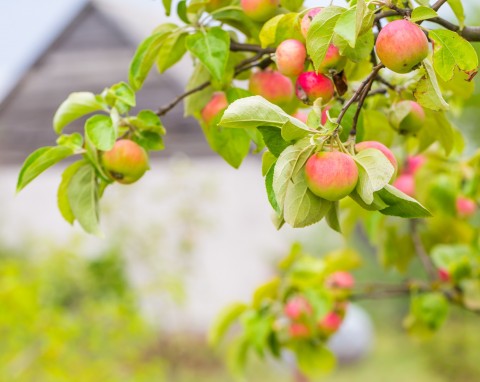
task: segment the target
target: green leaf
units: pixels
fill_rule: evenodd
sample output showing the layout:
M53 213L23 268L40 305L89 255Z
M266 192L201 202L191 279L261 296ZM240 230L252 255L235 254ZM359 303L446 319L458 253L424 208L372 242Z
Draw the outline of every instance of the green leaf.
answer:
M342 232L339 220L339 201L332 203L331 207L328 211L326 218L327 224L334 230L340 233Z
M209 345L216 347L224 336L232 324L245 312L248 307L242 303L233 303L228 306L224 308L216 318L208 333L208 341Z
M132 139L146 150L149 151L156 151L163 150L165 147L162 136L158 133L151 131L140 131L136 130L132 138Z
M297 364L300 371L308 377L313 379L323 377L331 372L334 368L336 364L336 359L332 352L327 348L319 344L313 344L306 342L296 348Z
M443 294L439 292L425 294L412 296L409 316L406 319L404 323L410 334L422 338L427 338L441 327L445 321L448 315L449 307L448 302Z
M429 36L434 42L433 47L434 45L433 65L436 72L443 81L449 81L454 75L454 71L456 67L463 71L468 72L477 70L478 66L478 57L475 50L471 44L457 33L449 30L429 30Z
M280 6L288 10L294 12L298 10L303 4L303 0L280 0Z
M334 33L335 26L341 14L345 12L345 8L334 6L328 6L315 16L309 28L306 40L307 51L315 67L317 69L324 59L326 55L328 48L332 41Z
M281 130L276 127L270 126L259 126L258 129L262 135L266 146L271 154L273 154L276 158L280 155L282 151L290 145L290 143L284 140L281 135Z
M397 216L407 218L417 218L430 217L431 213L416 200L405 194L391 185L387 185L385 188L377 192L378 196L390 207L388 207L379 211L385 215Z
M87 164L78 169L72 177L68 185L67 190L68 201L72 212L75 218L86 232L100 236L98 205L98 195L95 170L91 165Z
M54 131L58 134L60 134L65 126L77 119L93 112L102 110L104 111L108 111L108 107L101 97L89 92L79 92L70 94L66 100L62 103L56 112L53 119L53 125Z
M116 138L116 134L114 126L112 120L109 116L101 115L95 115L87 120L85 126L85 133L88 138L93 144L96 148L103 151L107 151L113 148Z
M200 91L196 92L185 99L185 109L184 116L197 116L198 118L200 112L210 99L214 91L211 86L207 86L207 87ZM194 69L193 73L186 87L187 91L191 90L211 80L211 77L207 69L201 64L197 64Z
M185 23L187 24L191 24L191 23L187 15L187 4L186 0L182 0L178 2L177 7L177 14L180 19Z
M186 52L185 41L188 34L185 32L179 31L172 34L165 39L162 45L156 58L156 65L159 72L162 73L175 64L183 57Z
M253 308L257 309L261 308L265 301L266 300L274 300L278 297L279 291L279 287L281 286L281 282L280 278L276 277L272 279L261 285L255 289L252 300L252 304Z
M161 121L159 116L151 110L141 110L137 116L128 118L128 122L133 126L139 130L153 132L161 135L165 135L166 131Z
M61 146L65 146L71 148L74 152L75 153L80 153L83 149L83 138L81 134L77 133L72 133L74 134L64 134L58 137L56 141L57 145Z
M299 13L289 13L284 15L279 21L276 27L275 32L275 41L274 45L277 46L283 41L287 39L295 39L302 42L305 41L301 31L300 22L300 17Z
M342 14L338 19L335 26L334 31L337 35L343 38L348 44L351 48L355 48L356 46L357 39L363 29L371 29L371 24L365 26L369 28L362 28L362 27L366 20L369 9L367 8L364 0L358 0L357 5L349 9Z
M282 136L284 140L289 141L299 139L305 136L312 131L302 122L286 113L279 107L271 103L260 96L253 96L240 99L232 103L225 111L222 118L219 123L222 126L232 128L247 128L263 126L273 126L282 128Z
M280 155L275 166L275 169L273 183L273 188L278 202L280 206L283 206L285 201L287 190L291 182L291 179L295 177L298 172L302 170L306 162L313 152L314 148L310 143L310 139L303 139L285 149Z
M285 15L277 15L266 22L263 26L259 34L259 37L262 48L266 48L267 47L276 45L276 32L278 25L280 21Z
M186 39L186 46L189 51L203 63L214 79L221 82L224 77L230 49L230 37L228 32L219 27L214 27L206 31L200 31L188 36Z
M412 22L416 22L433 18L438 17L438 15L436 11L431 8L427 6L420 6L414 9L413 9L410 20Z
M131 107L136 106L136 100L135 93L132 88L128 84L124 82L119 83L114 85L108 89L108 93L107 97L109 97L119 101ZM111 106L115 106L114 102Z
M129 72L129 80L130 84L135 91L137 91L141 88L153 65L164 41L177 27L175 24L168 23L162 25L156 29L154 34L150 36L139 45L131 62Z
M419 104L423 106L432 110L438 111L443 110L448 110L449 106L444 99L442 94L433 68L431 63L427 58L423 62L424 72L422 77L417 84L416 88L414 91L414 95Z
M285 196L283 211L284 209L284 220L290 225L295 228L299 228L308 226L318 222L328 213L333 203L318 197L312 193L308 187L304 171L301 170L288 181ZM313 147L309 152L313 152ZM280 157L278 163L280 163Z
M270 204L274 210L278 215L282 214L282 210L278 204L275 193L273 188L274 170L275 166L273 165L272 165L266 174L265 179L265 184L268 200Z
M372 29L358 36L356 40L356 44L354 48L351 47L347 41L340 36L336 35L334 37L334 43L339 49L341 55L345 56L354 62L358 63L369 59L374 45L374 34Z
M230 6L228 7L219 9L211 13L212 17L217 20L234 27L243 33L248 37L257 36L259 32L259 25L247 16L243 11L241 7L237 6Z
M165 9L165 12L166 16L170 16L171 10L172 0L162 0L162 3Z
M74 150L70 147L66 146L55 146L51 147L47 147L39 148L27 157L20 171L16 188L17 192L21 191L22 189L43 172L55 164L68 157L74 154Z
M359 171L359 178L356 190L358 194L366 204L372 204L374 198L373 194L386 186L394 174L394 169L391 163L381 151L376 149L367 149L359 152L354 158L357 164Z
M425 110L426 115L426 119L423 128L419 131L418 135L420 140L426 135L430 136L433 141L438 141L445 151L446 155L449 155L452 151L454 147L455 143L455 132L453 127L447 117L445 112L439 112L435 111ZM420 147L420 150L422 150L427 147Z
M277 158L276 156L275 156L267 150L263 152L262 159L262 176L266 176L268 172L276 162Z
M461 0L447 0L448 3L458 20L460 29L464 28L465 17L464 8Z
M58 189L57 196L57 204L62 216L68 223L73 224L75 217L72 211L68 197L67 190L72 178L79 169L86 164L85 160L81 160L76 162L75 162L67 167L62 174L61 182Z

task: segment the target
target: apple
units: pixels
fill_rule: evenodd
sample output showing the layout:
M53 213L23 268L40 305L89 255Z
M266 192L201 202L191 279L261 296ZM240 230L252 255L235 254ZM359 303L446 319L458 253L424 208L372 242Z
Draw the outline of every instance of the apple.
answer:
M307 161L305 167L306 180L309 188L315 195L330 201L336 201L343 198L352 192L356 185L358 180L358 169L353 159L350 155L340 152L333 151L329 152L319 152L311 156Z
M102 164L107 173L116 181L122 184L130 184L135 182L140 179L149 168L148 154L144 149L135 142L127 139L121 139L116 142L111 150L104 152L101 158Z
M451 279L450 274L448 270L444 268L439 268L437 272L439 280L443 282L449 282Z
M330 312L326 314L326 316L321 319L318 325L320 329L328 335L333 333L337 331L342 323L343 319L340 315L335 312Z
M241 7L246 15L254 21L263 22L269 19L274 16L279 8L280 4L280 0L241 0L240 3Z
M404 134L407 133L415 133L419 131L424 125L426 116L424 111L422 107L417 102L409 100L400 101L397 105L401 107L406 107L410 110L408 113L400 123L399 128L399 132Z
M207 104L202 110L201 112L202 120L206 123L208 126L217 115L228 107L228 101L225 93L221 92L215 92L212 96L210 100Z
M328 276L326 280L326 285L331 288L350 289L354 287L355 281L353 277L349 272L343 271L337 271Z
M426 160L425 156L421 155L417 155L413 156L408 156L406 160L406 164L405 166L404 173L409 174L414 174L418 171L420 167L422 167Z
M276 62L279 72L286 76L295 77L299 75L303 72L305 62L307 55L306 49L304 44L297 40L293 39L287 39L280 43L276 50Z
M294 89L291 80L277 71L268 69L263 71L257 71L251 75L249 83L249 89L251 93L262 96L269 101L280 106L285 106L293 99Z
M422 30L418 25L407 20L396 20L389 23L379 32L375 47L377 54L383 64L389 69L397 73L407 73L411 71L421 63L427 56L429 52L429 46L427 38Z
M284 307L284 312L286 316L293 320L297 320L304 316L312 313L312 308L310 304L306 298L302 296L296 296L289 299Z
M341 56L338 48L334 44L330 44L327 51L326 55L324 59L320 64L318 68L317 67L318 72L324 73L328 73L331 71L339 72L343 70L347 62L347 58L345 56Z
M474 200L462 196L458 196L456 200L456 208L458 216L465 218L474 215L477 209L477 206Z
M395 187L404 193L412 197L414 197L415 193L415 182L414 177L412 174L408 174L404 173L397 178L393 184L394 188Z
M292 338L306 338L310 336L310 330L306 324L294 322L290 324L289 329L289 333Z
M303 102L311 105L317 98L321 98L324 105L334 97L334 87L333 83L329 78L322 74L317 73L313 71L308 71L300 74L296 82L296 96Z
M311 23L314 18L317 14L323 10L323 7L317 7L309 10L303 17L301 21L301 31L304 37L306 38Z

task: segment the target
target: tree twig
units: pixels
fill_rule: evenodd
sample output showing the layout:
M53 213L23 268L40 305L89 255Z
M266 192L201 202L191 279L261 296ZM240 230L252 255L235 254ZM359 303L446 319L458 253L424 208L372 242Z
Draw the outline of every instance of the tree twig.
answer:
M418 228L419 221L415 219L411 219L410 223L412 238L415 250L430 280L434 281L438 280L438 274L436 269L430 257L426 251L424 247L419 233Z

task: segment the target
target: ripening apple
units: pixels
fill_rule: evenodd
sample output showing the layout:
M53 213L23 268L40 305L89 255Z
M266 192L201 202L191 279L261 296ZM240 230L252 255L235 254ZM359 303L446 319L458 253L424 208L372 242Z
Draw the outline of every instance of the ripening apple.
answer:
M317 7L309 10L303 17L301 21L301 31L304 37L306 38L311 23L313 19L317 14L323 10L323 7Z
M444 268L438 268L437 275L438 273L438 278L443 282L448 282L452 279L451 278L450 274L448 270Z
M319 74L314 71L302 72L297 79L295 87L297 97L303 102L312 105L317 98L322 98L324 105L334 97L334 87L333 83L329 78L322 74Z
M408 113L400 123L399 128L399 132L404 134L407 133L416 133L421 129L425 122L425 113L422 107L417 102L409 100L400 101L397 105L401 107L408 107L410 111Z
M329 335L337 331L342 323L343 319L340 315L335 312L328 312L327 315L322 318L318 324L319 328L326 334Z
M414 197L415 193L415 182L414 177L412 174L408 174L404 173L397 178L393 184L394 187L406 194L412 197Z
M267 69L267 70L255 72L251 75L249 83L249 89L251 93L262 96L269 101L280 106L283 106L289 103L293 99L294 89L291 80L277 71Z
M341 55L339 50L334 44L330 44L327 51L326 55L324 59L320 64L317 69L317 71L323 73L327 73L332 70L332 71L339 72L344 69L347 62L347 58Z
M404 173L410 174L414 174L418 171L420 167L422 167L426 160L425 156L421 155L417 155L413 156L408 156L406 160L406 164L404 169Z
M102 163L104 168L111 177L116 181L123 184L130 184L135 182L142 177L149 168L148 155L144 149L135 142L127 139L121 139L116 142L111 150L104 152L102 156Z
M456 209L458 216L465 218L474 215L477 209L477 206L474 200L462 196L458 196L456 200Z
M343 198L352 192L356 185L358 180L358 169L354 161L350 155L340 152L333 151L329 152L319 152L311 156L307 161L305 167L306 179L309 189L316 195L330 201L336 201Z
M309 327L305 324L302 323L292 322L289 327L289 333L292 338L298 338L296 339L302 338L306 338L310 336L310 331Z
M274 16L278 9L280 5L280 0L241 0L240 3L243 10L246 15L254 21L263 22L269 19Z
M300 75L303 71L305 62L307 55L306 49L304 44L297 40L293 39L287 39L280 43L276 50L276 62L279 72L286 76L293 77Z
M284 307L284 312L286 316L293 320L297 320L304 316L308 315L312 313L312 308L310 304L306 298L302 296L295 296L288 300Z
M201 113L202 119L205 123L205 124L209 125L214 118L221 112L228 107L228 101L225 93L221 92L215 92L212 96L210 100L202 110Z
M344 271L337 271L328 276L325 283L328 287L333 288L346 289L352 289L355 283L354 277L348 272Z
M429 46L427 38L422 30L418 25L407 20L396 20L389 23L379 32L376 44L376 52L382 63L389 69L398 73L407 73L411 71L427 57L429 50Z
M398 168L398 164L396 159L394 155L390 149L381 143L377 141L364 141L362 142L358 143L355 145L355 149L358 153L359 152L363 150L371 148L376 149L382 152L390 162L394 168L395 172L395 174Z

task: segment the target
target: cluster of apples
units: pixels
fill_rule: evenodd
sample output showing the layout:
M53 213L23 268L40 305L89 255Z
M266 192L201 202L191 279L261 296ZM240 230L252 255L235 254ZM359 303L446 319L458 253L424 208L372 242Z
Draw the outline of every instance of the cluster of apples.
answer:
M330 275L326 280L324 285L336 298L333 308L317 321L314 317L315 313L311 304L307 298L300 294L294 295L288 299L284 306L283 312L288 321L288 332L291 339L302 339L311 337L313 335L318 334L322 337L328 337L337 331L343 322L348 304L345 299L354 285L354 278L349 272L339 271Z

